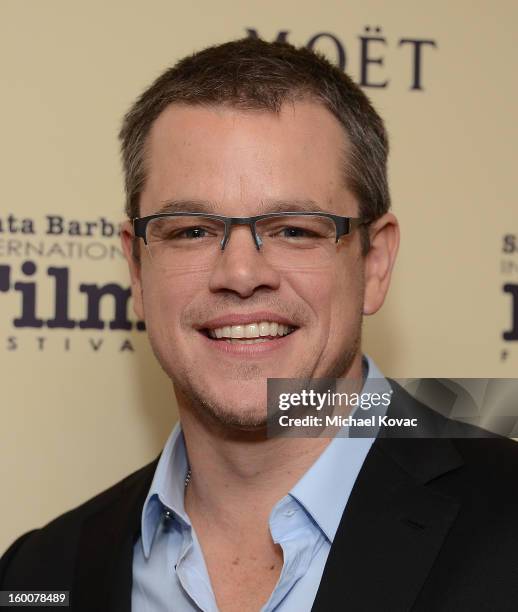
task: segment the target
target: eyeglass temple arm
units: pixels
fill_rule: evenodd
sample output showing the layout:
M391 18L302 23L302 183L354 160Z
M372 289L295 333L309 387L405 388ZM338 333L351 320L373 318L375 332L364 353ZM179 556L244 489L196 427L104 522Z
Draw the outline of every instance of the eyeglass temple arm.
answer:
M351 234L355 230L362 226L367 225L372 221L366 218L342 218L343 226L342 223L339 230L337 232L336 241L337 243L342 236Z

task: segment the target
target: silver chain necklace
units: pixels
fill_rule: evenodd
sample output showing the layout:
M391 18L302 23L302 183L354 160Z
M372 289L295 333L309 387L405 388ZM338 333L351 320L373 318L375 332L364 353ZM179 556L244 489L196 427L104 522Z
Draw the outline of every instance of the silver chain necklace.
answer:
M191 479L191 477L192 471L191 473L191 468L188 468L184 481L184 485L186 488Z
M170 509L166 508L163 512L163 519L165 522L165 524L174 519L174 514ZM184 487L186 488L191 478L191 470L192 469L188 468L184 481Z

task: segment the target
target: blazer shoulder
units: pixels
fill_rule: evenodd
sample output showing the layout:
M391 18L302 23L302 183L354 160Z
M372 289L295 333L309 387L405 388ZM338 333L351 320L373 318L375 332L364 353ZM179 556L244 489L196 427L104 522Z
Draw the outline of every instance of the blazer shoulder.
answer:
M54 519L44 526L26 533L16 539L0 559L0 586L12 588L26 584L37 589L38 576L42 576L46 585L55 584L56 589L70 585L77 547L82 524L91 516L103 511L137 489L149 487L155 470L158 459L136 471L97 495ZM55 567L56 581L48 578Z
M470 496L477 491L482 495L495 501L505 499L518 508L518 491L512 485L518 471L518 443L511 439L470 424L450 419L417 400L395 382L391 381L394 392L394 401L389 408L395 417L410 417L419 416L428 435L421 437L416 436L400 437L388 434L379 436L375 446L391 456L395 461L420 482L431 482L440 487L443 483L450 482L462 489L462 483L466 483L466 491Z
M496 437L477 438L458 438L454 440L454 444L462 456L466 463L471 464L480 469L484 469L492 475L496 470L504 477L514 480L518 471L518 442L510 438Z
M405 417L409 418L418 417L419 427L416 434L411 430L407 436L403 436L398 430L396 437L436 438L463 439L475 438L480 439L488 439L511 440L504 436L470 423L451 418L442 413L436 405L432 406L424 403L412 395L394 380L388 379L393 390L393 398L388 410L388 416ZM382 436L390 437L390 432L383 432Z

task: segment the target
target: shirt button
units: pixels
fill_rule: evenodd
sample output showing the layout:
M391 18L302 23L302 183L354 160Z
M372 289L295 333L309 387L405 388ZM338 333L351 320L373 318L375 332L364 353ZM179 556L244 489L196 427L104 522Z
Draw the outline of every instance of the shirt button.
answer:
M285 511L285 513L284 513L286 517L290 517L294 515L296 512L296 510L292 509L288 509L290 510Z
M166 524L171 521L173 520L174 516L172 511L168 509L167 509L163 511L163 519Z

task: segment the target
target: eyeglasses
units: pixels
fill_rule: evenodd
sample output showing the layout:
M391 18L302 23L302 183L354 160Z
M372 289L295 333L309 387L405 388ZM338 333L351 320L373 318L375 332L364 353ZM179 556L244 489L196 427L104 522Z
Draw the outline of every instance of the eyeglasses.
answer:
M135 236L143 239L154 265L164 269L197 269L211 266L229 242L232 225L248 225L256 248L271 265L283 268L318 268L330 263L335 256L340 239L359 227L370 223L366 219L346 217L322 212L284 212L264 214L250 217L233 217L191 212L177 212L156 214L132 220Z

